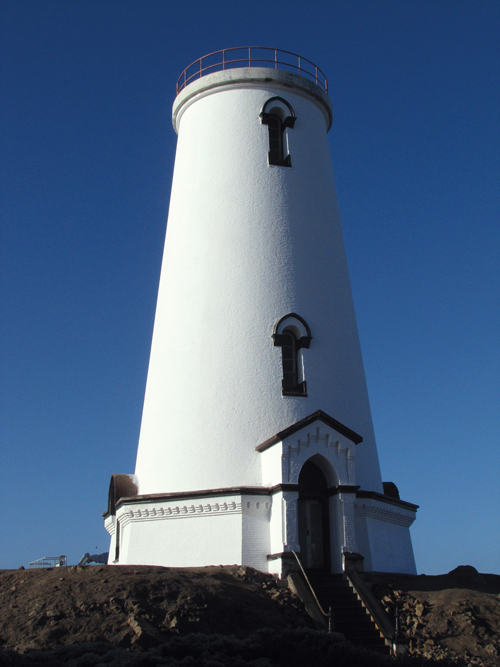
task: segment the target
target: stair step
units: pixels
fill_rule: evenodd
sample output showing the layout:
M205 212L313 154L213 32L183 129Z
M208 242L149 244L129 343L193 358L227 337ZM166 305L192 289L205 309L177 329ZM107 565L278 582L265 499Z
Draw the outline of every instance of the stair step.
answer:
M332 611L336 622L338 625L349 626L349 625L357 627L372 627L372 621L370 617L362 618L352 615L347 616L345 615L340 615L336 614L334 608Z
M354 590L342 574L331 574L325 571L314 570L307 573L310 582L321 605L326 612L331 605L332 611L332 618L334 630L343 633L347 639L360 646L367 649L390 655L391 651L389 646L385 644L385 640L373 620L367 609L358 598Z

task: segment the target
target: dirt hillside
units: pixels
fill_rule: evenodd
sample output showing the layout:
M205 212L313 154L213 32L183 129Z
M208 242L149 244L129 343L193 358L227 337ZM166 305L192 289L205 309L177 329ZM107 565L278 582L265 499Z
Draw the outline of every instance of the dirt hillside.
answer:
M2 571L0 578L1 611L0 616L0 638L3 648L11 648L21 652L32 649L51 649L61 644L103 641L122 647L146 648L158 643L162 637L196 632L246 636L261 628L271 627L279 630L288 627L313 626L300 601L285 588L278 589L272 576L244 567L171 568L126 566L112 567L103 565L82 567L75 566L40 570Z
M245 567L171 568L127 566L74 566L42 570L0 571L0 665L22 666L61 665L72 667L162 665L208 667L251 665L258 667L335 664L356 666L385 664L383 656L358 652L340 637L314 631L301 601L269 575ZM458 568L453 573L439 577L372 574L365 576L391 616L398 609L401 632L418 664L427 663L448 664L500 666L500 575L479 575L473 568Z
M500 665L500 575L480 574L472 566L461 566L446 575L432 576L421 575L365 574L365 578L370 584L390 616L399 620L401 637L406 641L410 653L441 659L445 657L455 660L461 656L470 665Z

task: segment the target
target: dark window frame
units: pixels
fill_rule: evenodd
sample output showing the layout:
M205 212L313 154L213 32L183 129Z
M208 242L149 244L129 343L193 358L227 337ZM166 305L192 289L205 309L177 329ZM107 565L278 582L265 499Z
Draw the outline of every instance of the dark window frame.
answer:
M288 396L307 397L307 384L305 380L299 383L299 363L298 356L299 350L309 348L312 337L309 327L303 318L294 313L290 313L279 319L275 326L272 337L274 342L274 347L282 347L282 367L283 371L282 386L282 396ZM287 320L291 320L280 333L278 333L281 324ZM294 330L300 329L304 330L306 334L298 337ZM294 320L301 326L297 326L293 321Z
M291 167L291 158L290 154L284 155L285 146L284 135L286 129L294 127L296 118L292 107L286 100L280 97L272 97L264 105L260 114L262 124L268 126L269 138L269 143L268 164L275 166ZM276 113L273 113L273 104L278 102L285 106L288 110L288 115L283 118ZM284 110L278 107L284 114Z

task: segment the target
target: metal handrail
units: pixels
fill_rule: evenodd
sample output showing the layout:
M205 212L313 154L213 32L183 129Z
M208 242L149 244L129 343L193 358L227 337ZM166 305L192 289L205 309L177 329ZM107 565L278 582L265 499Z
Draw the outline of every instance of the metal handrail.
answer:
M332 608L330 605L328 614L324 611L309 580L300 560L298 554L292 550L292 552L296 559L302 573L307 583L317 605L322 615L328 618L328 632L330 633L332 629L331 625L332 615Z
M312 80L326 92L328 92L328 84L325 74L312 62L292 52L264 47L233 47L207 54L193 62L182 72L177 81L176 88L177 94L192 81L202 77L213 71L230 70L235 63L243 63L247 67L259 67L263 63L273 63L275 69L282 69L291 68L298 71L302 75ZM247 52L245 57L235 57L231 54L229 60L225 54L235 51L242 51ZM274 58L259 57L256 51L273 52ZM204 67L203 60L218 56L218 60ZM283 60L287 55L297 59L297 64Z
M345 570L345 574L351 586L358 597L362 602L369 613L372 619L385 639L390 642L394 646L397 642L397 630L387 614L373 594L371 590L355 567L348 565Z

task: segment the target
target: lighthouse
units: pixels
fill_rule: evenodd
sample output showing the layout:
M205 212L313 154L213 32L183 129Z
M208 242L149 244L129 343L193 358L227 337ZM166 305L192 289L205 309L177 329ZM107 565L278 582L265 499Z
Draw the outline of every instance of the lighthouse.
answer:
M109 563L172 566L199 566L238 563L284 577L298 553L303 566L341 572L348 557L363 560L365 570L416 573L409 529L418 506L400 499L396 485L382 482L348 272L327 136L333 122L327 82L321 70L305 59L281 50L252 48L218 51L191 64L179 78L172 119L178 138L169 213L135 473L111 475L105 525L111 537Z

